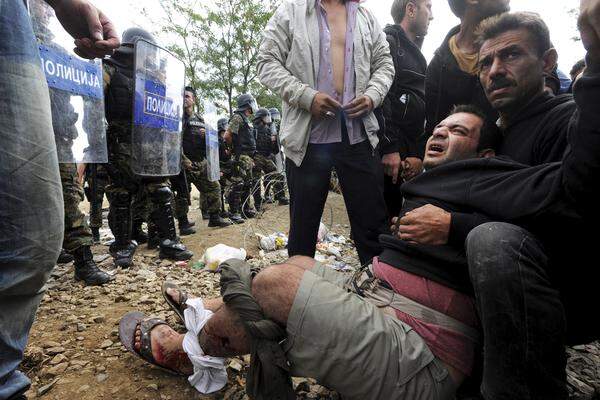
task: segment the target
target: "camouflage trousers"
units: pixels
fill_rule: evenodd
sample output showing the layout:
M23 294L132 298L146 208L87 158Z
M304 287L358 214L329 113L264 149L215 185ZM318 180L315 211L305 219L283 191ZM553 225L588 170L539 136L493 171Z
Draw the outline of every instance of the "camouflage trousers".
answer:
M276 198L285 197L285 181L282 173L277 173L277 168L272 156L268 157L257 153L254 158L254 162L255 166L253 170L253 175L256 180L260 179L263 174L266 175L264 182L265 196L272 188Z
M109 177L105 167L101 164L96 166L96 173L95 178L91 177L87 177L88 186L86 189L86 196L90 204L89 223L90 227L94 228L98 228L102 227L102 207L107 186L109 185ZM94 192L91 191L93 187ZM95 181L91 180L95 179Z
M152 177L143 177L134 173L131 167L131 146L126 143L109 145L109 164L107 164L107 168L110 178L110 185L107 186L106 191L107 196L110 200L115 196L121 194L126 194L130 196L133 202L131 206L134 221L137 219L147 221L151 210L152 204L147 197L163 187L170 187L168 177L164 176Z
M188 184L193 184L201 194L201 202L206 201L206 211L211 215L215 215L220 213L222 208L221 191L221 187L219 181L211 182L208 178L208 163L206 159L200 162L193 161L190 169L186 171ZM188 215L189 207L187 196L178 194L175 198L175 213L177 218L182 218Z
M84 215L79 208L79 204L84 198L84 191L78 180L76 164L68 163L59 164L63 196L64 206L64 228L63 247L67 252L72 252L83 246L92 246L92 236Z
M233 161L233 166L230 180L231 184L231 189L230 204L232 201L235 203L232 207L236 208L238 202L246 208L254 210L254 200L252 195L252 191L255 186L256 182L253 172L255 165L252 157L246 154L242 154Z

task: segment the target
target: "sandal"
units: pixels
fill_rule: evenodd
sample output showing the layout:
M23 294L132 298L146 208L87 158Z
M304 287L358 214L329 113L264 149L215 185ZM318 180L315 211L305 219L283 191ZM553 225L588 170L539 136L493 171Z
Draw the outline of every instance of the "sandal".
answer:
M179 288L176 284L169 282L164 282L161 289L163 297L169 306L177 315L180 318L181 322L185 324L184 311L187 307L186 302L188 298L188 294L184 291ZM172 298L167 292L168 289L176 289L179 293L179 303L175 302Z
M129 312L122 317L119 324L119 337L121 342L125 348L139 358L168 373L180 376L188 376L180 372L164 366L158 365L152 354L151 339L151 332L154 327L161 325L167 325L166 322L157 318L147 318L142 312ZM141 335L141 344L139 353L134 347L135 341L135 333L138 326L140 327Z

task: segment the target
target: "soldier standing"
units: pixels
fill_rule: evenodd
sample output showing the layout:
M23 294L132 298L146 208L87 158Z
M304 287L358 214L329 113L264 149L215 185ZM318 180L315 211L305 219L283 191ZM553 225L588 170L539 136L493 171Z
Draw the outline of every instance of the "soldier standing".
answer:
M289 199L287 195L287 186L285 174L284 175L285 156L282 150L279 135L279 131L281 119L281 114L277 108L271 108L269 111L272 121L271 128L275 137L278 152L271 155L271 158L276 165L278 174L273 175L272 180L274 182L272 186L276 194L275 198L277 199L280 205L289 205Z
M148 219L148 237L157 237L160 249L159 257L175 260L189 260L194 255L177 238L171 202L172 195L167 176L146 177L134 173L132 166L133 159L132 126L133 112L132 108L135 84L134 67L134 44L141 39L151 43L156 43L151 34L139 28L129 28L123 33L122 44L112 56L104 60L104 74L106 98L106 118L108 122L109 170L111 184L107 189L110 198L109 225L115 237L115 241L109 248L116 265L126 267L131 265L137 244L132 239L132 199L147 193L153 208Z
M233 222L240 225L246 221L238 214L237 216L232 212L231 203L232 190L231 190L234 167L234 161L232 155L233 151L232 147L225 139L225 134L229 127L227 118L222 118L218 120L219 152L219 160L221 175L220 183L221 187L221 196L224 205L226 198L228 205L228 212L223 205L221 217L228 218Z
M252 205L251 194L256 182L253 176L252 171L254 166L253 159L256 152L256 140L249 119L258 109L255 98L250 94L243 94L237 97L237 107L229 122L229 127L224 136L227 142L232 144L233 148L233 152L234 166L231 181L232 185L230 200L230 212L233 214L231 219L237 219L242 218L242 211L244 218L252 218L256 216L256 211ZM242 202L245 208L242 210Z
M190 162L185 164L187 175L191 184L194 184L207 203L207 209L209 216L208 227L223 227L232 225L232 222L219 216L222 210L221 187L219 181L210 181L208 173L208 165L206 145L206 128L203 117L193 110L196 99L196 90L189 86L185 88L184 105L185 103L183 126L183 151L184 155ZM181 231L182 221L187 223L187 211L189 207L187 202L181 206L185 211L185 215L182 211L179 221Z

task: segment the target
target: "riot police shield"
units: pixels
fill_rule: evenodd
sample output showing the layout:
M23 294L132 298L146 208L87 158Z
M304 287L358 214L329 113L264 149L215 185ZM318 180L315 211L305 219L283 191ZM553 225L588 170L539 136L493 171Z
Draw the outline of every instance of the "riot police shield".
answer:
M171 176L178 175L180 171L181 151L181 138L185 69L184 64L168 51L143 39L135 41L134 58L135 84L133 111L132 144L132 156L131 165L134 173L143 176Z
M72 52L72 37L64 30L51 7L41 0L29 0L28 5L33 28L38 44L42 67L48 83L52 120L59 163L106 163L108 159L106 136L106 126L104 118L104 98L102 69L100 60L91 61L80 58Z
M218 124L218 119L217 110L214 104L206 101L204 103L204 118L206 126L206 155L208 167L207 170L209 180L213 182L220 179L219 147Z

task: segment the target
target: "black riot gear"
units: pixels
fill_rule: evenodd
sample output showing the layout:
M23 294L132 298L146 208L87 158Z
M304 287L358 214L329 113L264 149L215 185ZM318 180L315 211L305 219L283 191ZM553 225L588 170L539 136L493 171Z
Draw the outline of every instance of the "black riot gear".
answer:
M278 109L276 108L270 108L269 111L270 114L272 119L274 122L279 123L281 120L281 115Z
M226 118L222 118L218 120L217 125L218 133L220 133L227 130L228 128L228 121Z
M253 130L250 125L248 119L244 113L236 110L235 114L240 115L243 121L239 128L238 134L234 136L234 152L236 155L245 154L253 155L256 151L256 141Z
M256 140L256 151L260 154L266 157L269 157L273 154L277 154L279 151L277 143L275 140L272 140L272 130L270 125L264 124L257 124L255 128Z
M134 45L137 40L143 39L151 43L156 44L156 41L153 35L147 31L141 28L135 27L126 29L123 33L121 43L123 45Z
M183 136L183 149L184 153L191 161L200 162L206 158L206 140L205 123L203 118L199 114L195 113L189 117L184 119Z
M265 124L269 124L272 122L271 115L268 109L264 108L260 108L254 113L253 120L256 124L256 121L260 120Z

